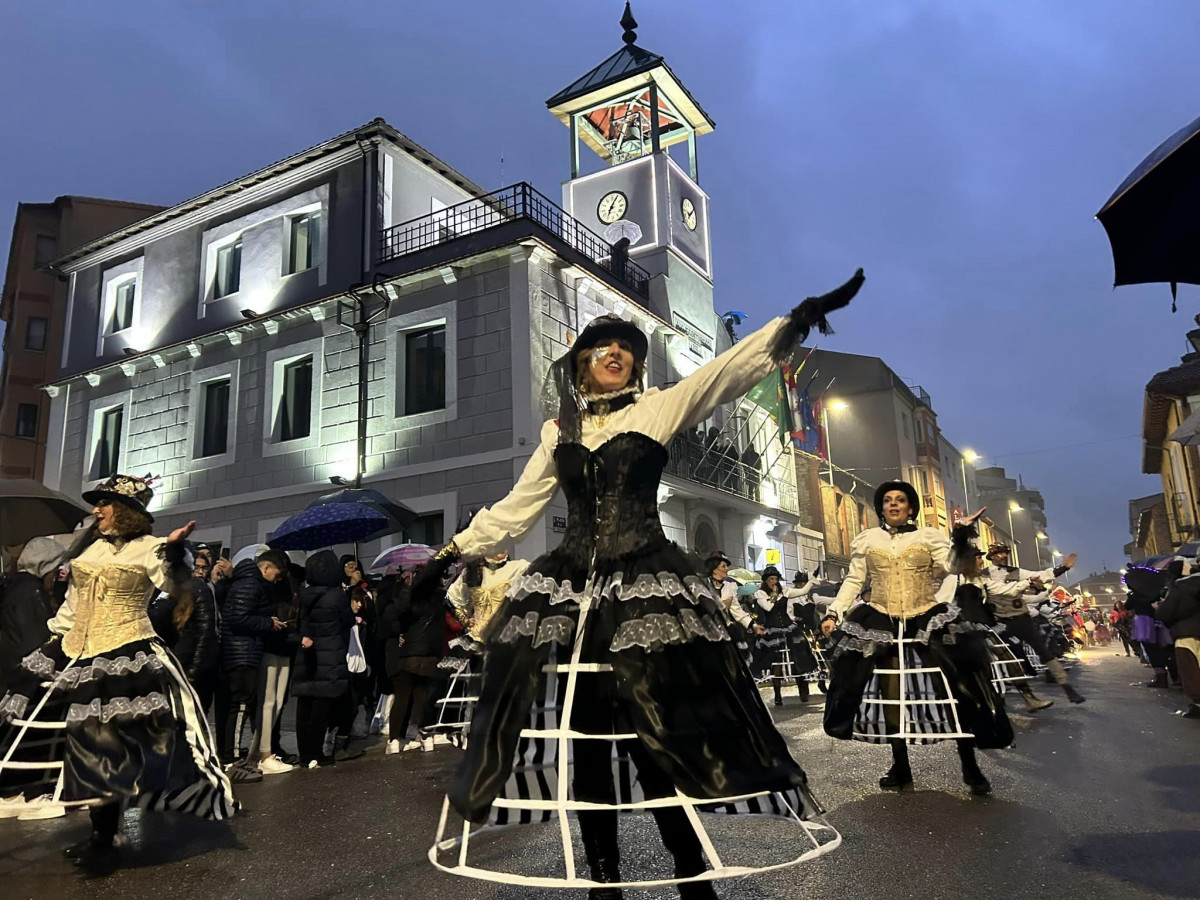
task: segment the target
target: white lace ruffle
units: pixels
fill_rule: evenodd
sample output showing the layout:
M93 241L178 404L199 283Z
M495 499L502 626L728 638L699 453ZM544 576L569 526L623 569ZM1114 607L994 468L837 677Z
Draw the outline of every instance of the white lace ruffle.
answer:
M56 671L56 667L53 661L39 649L22 658L21 668L43 678L47 678L54 675Z
M718 603L718 597L700 576L685 576L681 579L676 573L663 571L656 574L642 574L627 583L623 572L617 572L600 583L589 582L580 590L575 590L569 581L560 584L554 577L535 572L524 574L513 581L509 592L513 600L520 601L532 595L547 595L552 606L569 601L580 603L584 600L620 600L685 597L694 605L698 605L698 599L703 597Z
M512 616L504 626L496 639L502 643L513 643L520 637L533 637L532 647L536 648L552 641L566 647L570 644L575 623L567 616L549 616L539 621L539 614L535 611L531 611L522 616Z
M135 698L116 697L104 704L98 697L87 704L71 704L68 710L66 721L70 723L84 721L89 718L99 718L103 725L115 717L140 717L149 715L160 709L170 709L167 698L163 694L157 692Z
M569 601L579 603L590 594L586 585L582 591L576 591L568 580L560 585L558 581L550 576L535 572L521 575L513 581L510 590L510 597L516 602L532 595L548 595L550 604L556 605Z
M25 712L28 707L29 702L29 698L23 695L13 693L9 693L0 700L0 721L8 721L23 718Z
M56 688L72 688L98 679L104 676L117 676L133 673L139 673L144 668L148 668L152 671L161 671L165 669L163 662L157 656L140 651L132 658L124 656L111 660L97 656L90 664L65 670L56 680Z
M946 610L931 617L924 626L914 635L914 639L928 646L933 633L945 629L947 633L944 643L954 643L955 634L974 629L969 622L960 621L961 609L956 606L949 606ZM955 630L947 627L952 623L958 623L964 627ZM985 625L982 630L987 630Z
M722 623L716 618L708 615L698 615L694 610L684 608L680 610L677 617L669 614L649 614L641 618L620 623L609 648L616 653L637 646L650 651L657 645L678 644L697 638L706 639L713 642L730 640L729 634Z

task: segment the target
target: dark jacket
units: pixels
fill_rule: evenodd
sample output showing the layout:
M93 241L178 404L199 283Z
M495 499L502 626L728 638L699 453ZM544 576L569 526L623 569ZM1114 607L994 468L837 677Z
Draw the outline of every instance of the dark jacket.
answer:
M300 636L297 630L299 611L290 579L269 586L268 590L272 603L272 615L289 624L288 628L272 632L264 636L264 652L291 658L300 644ZM302 569L300 579L296 585L296 592L302 587L303 575Z
M221 654L222 668L226 671L242 666L259 666L263 651L263 637L274 630L272 619L274 612L270 583L263 578L256 562L251 558L238 564L234 571L222 609Z
M354 618L346 592L342 587L343 571L336 555L326 549L308 558L305 569L308 585L299 593L300 635L313 641L313 647L299 650L292 670L291 693L297 696L339 698L350 690L351 679L346 659Z
M218 632L218 619L214 592L211 585L200 579L194 579L192 588L193 598L193 612L180 630L174 651L184 668L187 677L194 683L210 678L217 672L220 662L220 648Z
M1157 616L1169 629L1173 638L1200 638L1200 573L1179 579L1173 583L1166 596L1157 609Z
M11 682L12 676L19 671L21 660L51 638L47 622L54 614L50 598L44 589L42 579L28 572L17 572L0 581L0 686Z

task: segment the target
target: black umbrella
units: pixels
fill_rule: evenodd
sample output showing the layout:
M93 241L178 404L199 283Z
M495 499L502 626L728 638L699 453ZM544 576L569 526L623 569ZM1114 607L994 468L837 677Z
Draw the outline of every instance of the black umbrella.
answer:
M70 533L92 510L84 504L31 479L0 479L0 544L9 546L24 543L34 537Z
M350 503L364 505L384 515L387 519L387 524L375 531L359 539L363 542L409 530L419 517L417 513L403 504L392 500L382 493L373 489L353 488L346 488L320 497L308 506L309 508L325 505Z
M1097 214L1109 237L1115 265L1114 286L1145 283L1170 283L1174 297L1177 283L1200 284L1200 178L1200 117L1159 145L1125 180Z

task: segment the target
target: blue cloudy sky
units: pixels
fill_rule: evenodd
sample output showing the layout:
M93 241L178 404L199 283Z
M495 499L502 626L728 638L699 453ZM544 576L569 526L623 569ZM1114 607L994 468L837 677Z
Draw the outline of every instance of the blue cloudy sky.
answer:
M1182 286L1179 315L1172 315L1166 286L1113 289L1107 240L1092 215L1126 174L1158 143L1200 113L1200 6L1192 0L839 0L713 2L705 0L636 0L641 46L661 54L717 121L717 132L701 140L701 182L711 195L718 307L745 309L758 323L865 266L869 285L823 347L881 356L900 374L930 391L946 436L1021 475L1044 493L1055 544L1081 553L1081 571L1116 565L1128 536L1127 499L1160 489L1140 468L1141 389L1153 373L1179 360L1200 289ZM484 186L528 180L553 197L568 172L566 132L544 109L545 99L620 46L619 0L409 3L381 2L16 2L0 8L0 123L0 230L7 235L16 203L74 193L170 205L380 115Z

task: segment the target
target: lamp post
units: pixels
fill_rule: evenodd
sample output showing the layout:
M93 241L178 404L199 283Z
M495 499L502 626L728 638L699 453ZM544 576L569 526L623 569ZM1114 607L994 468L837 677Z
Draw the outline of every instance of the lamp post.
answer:
M1043 532L1038 532L1036 535L1036 540L1035 544L1037 551L1039 569L1041 569L1043 564L1040 549L1040 543L1043 541L1048 540L1048 536Z
M968 449L963 452L960 460L964 493L964 515L970 515L970 501L966 469L967 462L974 464L980 457L975 451Z
M1009 507L1008 514L1008 520L1010 528L1009 533L1013 543L1013 556L1014 565L1019 568L1020 564L1019 557L1019 553L1013 525L1012 513L1024 511L1016 502L1012 502Z
M841 412L848 408L848 404L844 401L840 400L832 400L827 404L822 404L822 424L824 429L827 461L829 468L828 476L831 489L834 485L834 466L832 460L831 441L828 416L828 410L832 409L836 412Z

